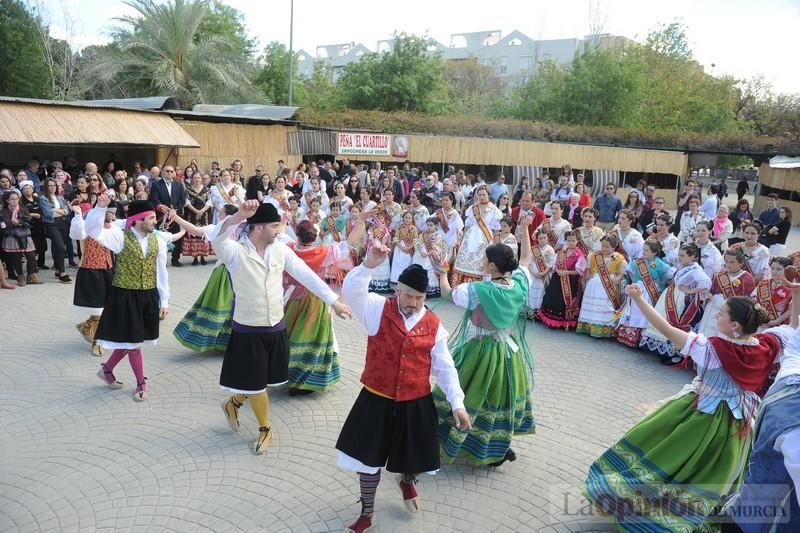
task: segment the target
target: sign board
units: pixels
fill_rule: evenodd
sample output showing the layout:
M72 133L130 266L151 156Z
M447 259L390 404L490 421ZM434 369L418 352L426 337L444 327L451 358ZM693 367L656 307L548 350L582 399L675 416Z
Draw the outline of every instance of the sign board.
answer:
M380 155L389 156L391 153L391 136L386 134L356 133L338 132L338 155Z

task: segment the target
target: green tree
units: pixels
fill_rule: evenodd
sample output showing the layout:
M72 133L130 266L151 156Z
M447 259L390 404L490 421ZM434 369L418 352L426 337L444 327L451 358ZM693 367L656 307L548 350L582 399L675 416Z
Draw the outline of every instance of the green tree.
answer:
M51 96L49 70L42 53L36 17L18 0L0 0L0 35L2 35L2 46L0 46L0 95L35 98L47 98Z
M496 114L503 105L507 97L507 88L504 82L496 76L494 69L490 66L482 65L475 59L452 61L446 64L443 76L452 98L454 112L465 114Z
M245 60L251 60L256 49L256 40L248 36L244 23L244 15L238 10L224 4L219 0L215 0L210 4L208 13L202 19L194 36L195 44L216 36L226 36L231 40L233 46Z
M256 84L270 102L277 105L288 105L288 86L289 52L285 45L274 40L266 46L258 62L259 66L255 80ZM293 61L292 65L293 75L293 105L303 101L305 96L301 77L298 74L298 67L297 52L293 52Z
M209 12L208 0L174 0L163 5L152 0L132 0L125 3L137 11L137 16L129 16L119 19L124 25L114 29L114 46L106 48L87 73L93 84L105 84L115 87L148 79L148 87L157 93L175 95L182 107L188 108L197 103L234 103L262 101L254 87L252 66L242 57L235 41L226 35L212 35L196 39L200 25Z
M439 113L447 110L451 104L446 84L442 81L444 62L439 54L431 54L428 50L428 39L399 34L395 36L394 46L390 52L365 54L360 61L348 64L337 84L340 88L344 103L350 108L361 109L379 109L385 111L417 111Z
M340 109L344 107L339 87L332 82L332 76L331 69L326 66L321 60L314 63L311 77L302 81L302 91L297 91L298 97L295 104L317 111L331 111Z

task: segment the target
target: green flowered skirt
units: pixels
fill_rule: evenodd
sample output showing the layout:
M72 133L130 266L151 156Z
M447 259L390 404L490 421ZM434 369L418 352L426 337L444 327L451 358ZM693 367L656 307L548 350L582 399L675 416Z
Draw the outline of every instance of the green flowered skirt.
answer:
M227 270L224 265L219 265L213 270L203 291L190 309L174 329L173 334L182 345L197 352L203 352L212 350L225 351L230 337L232 322L232 308L234 296Z
M290 387L320 392L325 391L340 380L340 370L336 344L329 307L321 300L308 291L304 291L304 296L290 300L285 309L284 319L289 337L289 369L288 374Z

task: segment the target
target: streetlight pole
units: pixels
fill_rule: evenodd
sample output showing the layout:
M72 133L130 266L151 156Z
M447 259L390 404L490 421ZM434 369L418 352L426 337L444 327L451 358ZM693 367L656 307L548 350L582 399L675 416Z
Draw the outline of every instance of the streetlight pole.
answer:
M290 25L289 48L288 71L288 105L292 107L293 99L293 7L294 1L290 0Z

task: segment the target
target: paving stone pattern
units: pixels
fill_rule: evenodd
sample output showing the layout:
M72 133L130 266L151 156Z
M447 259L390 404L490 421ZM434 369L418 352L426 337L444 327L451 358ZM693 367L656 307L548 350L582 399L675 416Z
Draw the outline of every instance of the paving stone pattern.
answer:
M126 384L123 390L108 390L95 375L101 360L94 357L73 326L85 317L71 306L73 286L61 285L43 272L45 284L0 293L4 327L0 352L0 531L315 531L342 531L359 513L357 476L336 467L335 439L358 392L365 351L366 332L358 322L335 319L343 380L330 393L291 398L281 388L271 393L271 416L275 437L265 457L249 452L258 430L249 407L242 409L242 428L237 435L228 430L218 403L223 396L218 386L221 354L195 354L178 345L170 332L201 291L212 267L170 268L172 295L169 317L162 323L159 346L143 348L151 398L142 404L132 401L134 379L126 360L117 367L116 376ZM535 531L552 532L608 530L603 520L563 513L565 494L577 499L589 464L658 401L677 392L692 377L687 371L664 368L652 357L611 342L533 325L527 331L536 359L534 402L538 434L514 440L518 460L495 469L472 467L462 462L444 466L436 476L422 475L419 486L424 511L413 515L406 512L393 477L385 473L375 502L378 531ZM446 302L435 309L450 331L460 318L459 310Z

